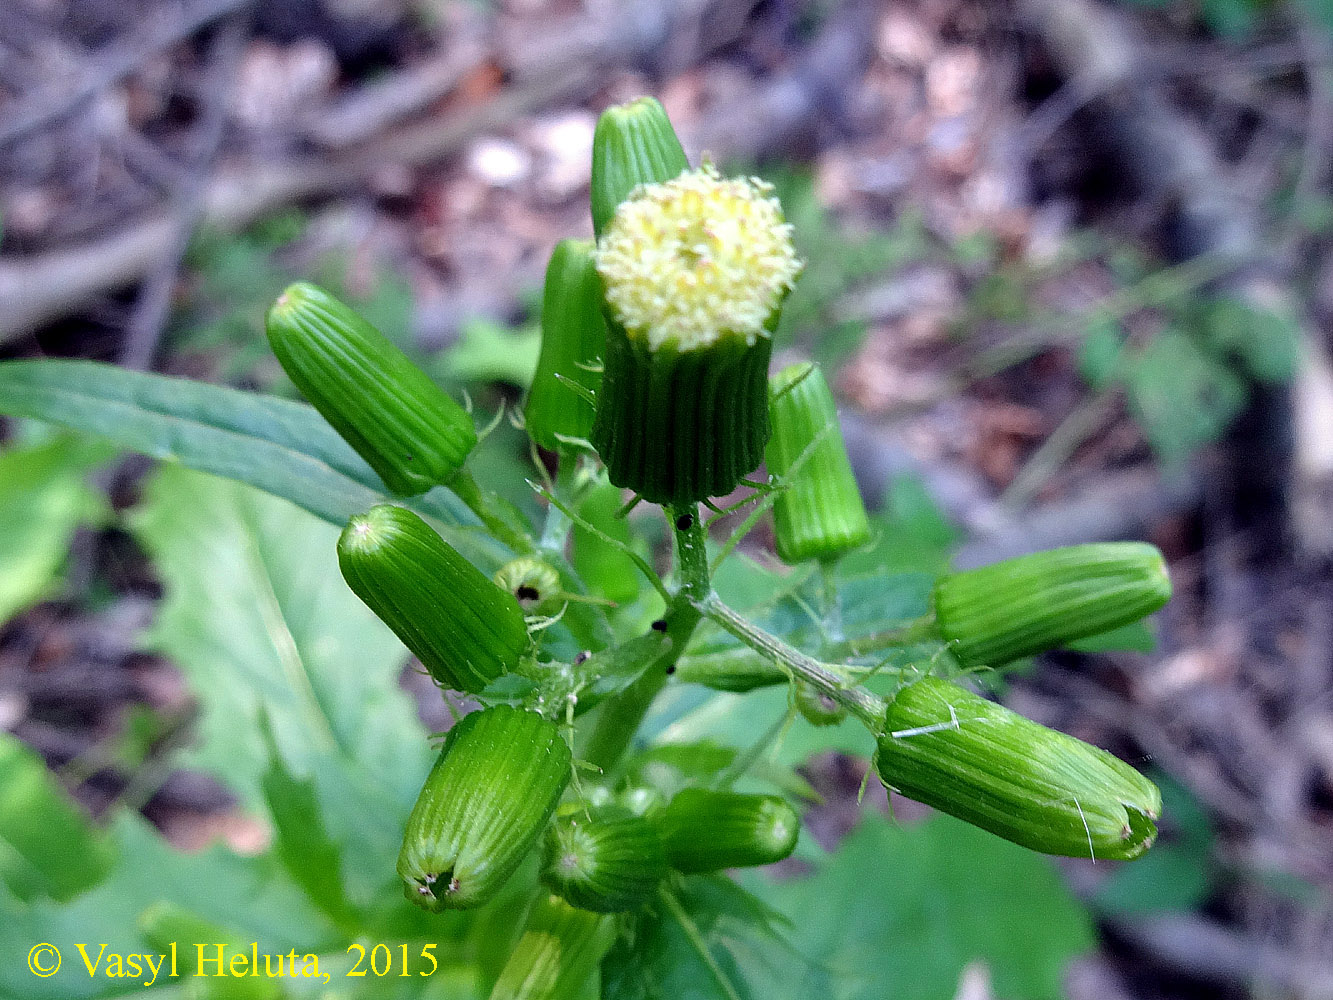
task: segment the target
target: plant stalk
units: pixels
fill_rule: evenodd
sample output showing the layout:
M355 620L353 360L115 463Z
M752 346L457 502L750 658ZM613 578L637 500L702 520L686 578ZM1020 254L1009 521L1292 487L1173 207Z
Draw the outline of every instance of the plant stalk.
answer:
M698 610L746 645L790 671L792 675L807 682L836 701L859 719L874 733L882 731L885 707L882 700L859 686L846 686L842 678L823 664L789 645L777 637L754 625L724 603L715 594L711 593L697 604Z
M630 744L652 702L665 684L669 671L683 653L702 616L700 606L711 594L706 545L707 534L694 503L682 507L665 509L673 525L677 587L662 619L671 644L632 686L603 705L586 745L578 755L607 772L614 767Z

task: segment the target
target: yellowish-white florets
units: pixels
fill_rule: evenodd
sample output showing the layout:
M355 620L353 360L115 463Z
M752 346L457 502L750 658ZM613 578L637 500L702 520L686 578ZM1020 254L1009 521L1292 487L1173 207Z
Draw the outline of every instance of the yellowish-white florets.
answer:
M791 241L791 226L785 223L771 185L756 178L722 178L710 163L664 183L639 186L618 208L598 243L596 262L610 310L631 337L644 338L652 350L667 345L686 351L708 346L724 336L744 337L751 344L770 333L766 327L802 269Z

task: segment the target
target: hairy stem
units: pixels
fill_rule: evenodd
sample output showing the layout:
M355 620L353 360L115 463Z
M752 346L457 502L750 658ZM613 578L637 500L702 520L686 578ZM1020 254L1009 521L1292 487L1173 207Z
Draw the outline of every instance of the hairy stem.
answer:
M882 700L859 686L851 686L833 669L796 649L775 636L754 625L724 603L715 594L711 594L696 604L699 611L742 642L786 669L794 676L807 682L833 699L862 721L873 733L883 729L884 705Z
M683 653L701 618L700 604L711 594L706 548L707 534L694 504L667 510L675 536L676 587L662 620L671 644L632 686L603 705L586 745L579 755L604 770L613 768L630 744L652 702L665 684L669 671Z

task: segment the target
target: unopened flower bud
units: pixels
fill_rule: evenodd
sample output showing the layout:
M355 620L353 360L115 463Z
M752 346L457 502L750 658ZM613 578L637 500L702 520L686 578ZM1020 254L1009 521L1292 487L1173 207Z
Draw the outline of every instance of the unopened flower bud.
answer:
M1127 860L1140 856L1154 842L1161 803L1159 790L1139 772L1107 752L1065 734L1040 725L947 681L928 677L902 688L886 710L886 731L878 738L877 768L884 785L1029 849L1050 854Z
M826 693L803 681L797 681L794 686L794 698L798 711L811 724L820 727L840 724L847 716L847 709Z
M594 405L568 384L572 381L595 395L601 384L600 361L606 337L601 282L595 268L591 241L567 239L556 245L546 272L542 311L542 337L540 354L524 410L527 432L538 445L552 452L564 449L566 439L588 439L594 419Z
M647 819L613 807L587 811L580 805L573 805L548 828L544 844L542 878L557 892L576 907L599 912L616 912L637 908L651 898L668 870L661 842L654 825Z
M542 894L534 903L518 942L505 964L490 995L490 1000L581 1000L589 995L588 987L615 938L616 930L614 920L608 916L573 907L558 896Z
M442 687L476 694L504 672L513 669L531 644L518 602L474 567L418 516L405 508L383 504L351 519L338 541L340 571L353 592L392 629Z
M477 441L475 428L469 414L428 378L403 352L361 316L316 285L297 282L286 289L268 311L266 325L271 348L295 386L380 477L390 492L404 496L420 494L451 479Z
M669 865L685 873L711 872L727 868L765 865L787 858L794 850L799 834L799 817L791 805L778 796L743 794L699 788L688 788L678 793L659 817L659 828Z
M558 570L539 559L525 555L510 561L500 568L493 577L495 584L513 596L524 613L528 615L549 614L559 609L562 592Z
M595 234L600 236L620 204L641 184L659 183L676 177L688 169L688 160L663 107L655 98L644 96L627 103L610 107L599 118L594 133L591 176L591 210Z
M1159 609L1171 598L1171 584L1161 553L1152 545L1133 541L1071 546L1034 553L976 569L946 574L938 580L934 592L935 613L941 636L951 643L951 651L963 666L995 666L1117 628Z
M773 431L765 453L769 474L781 477L785 487L774 500L775 537L778 554L788 564L813 559L830 559L865 543L871 535L868 520L842 437L834 399L820 369L808 363L789 366L771 380L771 416Z
M556 725L535 714L507 706L496 706L468 715L452 729L408 819L397 868L408 899L429 910L475 907L486 902L498 892L542 833L570 777L571 754Z

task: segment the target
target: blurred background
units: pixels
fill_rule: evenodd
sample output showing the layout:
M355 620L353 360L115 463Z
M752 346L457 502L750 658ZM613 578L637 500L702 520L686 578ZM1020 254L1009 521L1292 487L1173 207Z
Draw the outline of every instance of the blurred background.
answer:
M1061 862L1065 889L1098 936L1061 974L1070 998L1333 998L1333 382L1328 333L1333 303L1333 5L1285 0L473 0L8 0L0 12L0 358L76 357L291 395L263 337L263 309L289 280L313 278L355 304L443 383L489 412L519 400L536 359L541 274L558 238L592 234L586 206L591 138L600 109L647 92L663 101L690 154L773 180L808 266L784 314L778 358L814 357L836 385L859 479L904 552L948 552L964 567L1055 544L1144 537L1168 554L1177 596L1153 624L1108 654L1053 653L1014 676L1004 699L1014 709L1121 754L1162 781L1169 809L1160 845L1135 866ZM203 768L190 767L196 694L160 643L163 590L179 560L142 508L147 459L119 457L97 442L10 421L0 447L0 720L95 817L137 808L180 850L197 851L220 840L245 855L267 849L267 825ZM802 771L825 798L808 822L826 847L856 828L862 761L823 752ZM480 477L528 505L521 434L502 421ZM1012 956L1001 950L965 964L947 994L968 1000L1032 994L995 988ZM920 962L951 946L923 935ZM433 698L410 672L402 683Z

